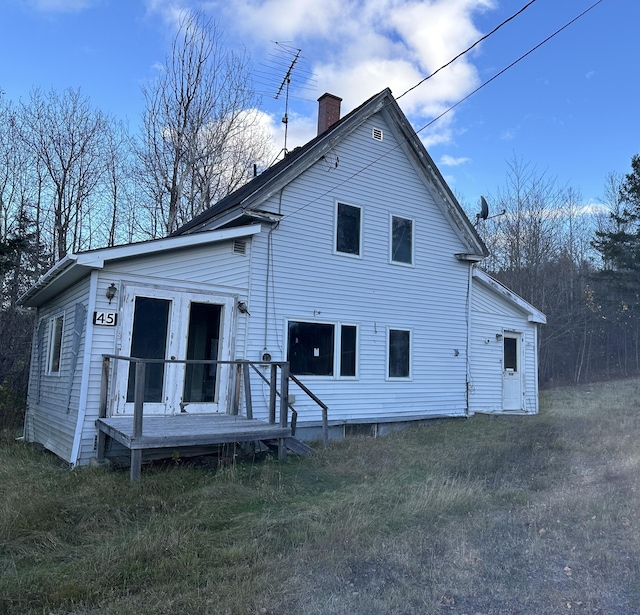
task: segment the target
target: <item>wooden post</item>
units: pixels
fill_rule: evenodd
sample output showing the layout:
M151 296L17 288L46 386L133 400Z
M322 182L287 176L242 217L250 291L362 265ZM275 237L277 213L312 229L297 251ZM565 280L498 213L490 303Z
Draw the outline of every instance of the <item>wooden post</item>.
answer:
M281 372L280 395L280 427L286 427L288 423L288 415L289 397L288 393L289 379L289 363L285 362L280 365ZM278 448L278 458L280 462L286 460L287 454L286 444L285 438L280 438Z
M322 426L323 440L323 444L324 450L328 448L329 437L328 428L328 410L326 406L322 406Z
M107 413L108 395L108 383L110 368L110 357L103 357L99 407L99 418L105 418ZM98 460L103 460L105 456L106 440L106 434L98 427L97 440L97 445L96 456Z
M107 414L108 396L108 382L110 370L110 357L103 357L100 394L99 411L99 418L105 418Z
M241 363L244 385L244 392L245 400L246 412L245 412L247 419L253 419L252 403L250 383L250 377L249 364L247 363L243 365Z
M271 365L270 386L269 413L269 424L275 424L276 420L276 408L277 386L277 365L273 364Z
M145 386L146 362L137 360L135 372L134 407L134 417L133 424L132 445L137 445L136 439L142 437L143 419L143 410ZM142 455L142 450L137 448L131 448L131 460L130 477L131 483L139 480L141 475Z
M239 413L240 403L240 399L242 380L242 366L239 362L236 366L235 383L235 391L232 410L232 415L237 416Z

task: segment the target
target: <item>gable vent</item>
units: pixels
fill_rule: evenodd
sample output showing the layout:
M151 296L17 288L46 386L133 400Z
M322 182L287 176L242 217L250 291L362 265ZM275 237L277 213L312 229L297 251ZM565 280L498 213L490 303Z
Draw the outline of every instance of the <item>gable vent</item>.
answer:
M246 241L242 240L234 240L233 245L233 252L234 254L245 255L246 253Z
M383 130L378 128L373 128L372 131L372 138L375 140L379 141L383 141Z

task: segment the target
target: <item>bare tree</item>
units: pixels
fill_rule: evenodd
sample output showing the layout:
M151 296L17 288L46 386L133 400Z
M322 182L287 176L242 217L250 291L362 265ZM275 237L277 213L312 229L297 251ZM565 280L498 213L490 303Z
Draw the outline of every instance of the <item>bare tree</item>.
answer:
M143 89L146 102L143 133L138 152L141 167L139 177L146 189L154 234L170 234L181 224L210 206L249 179L251 164L263 161L267 150L268 136L260 128L256 97L252 87L247 57L227 50L217 25L199 13L194 14L185 12L173 43L172 52L156 81Z
M42 189L51 192L52 211L53 215L52 242L58 258L64 257L69 250L75 251L91 245L91 235L86 220L97 186L102 180L105 170L105 140L109 127L106 117L99 111L92 109L87 98L83 97L79 90L67 89L62 96L52 90L45 96L37 89L32 92L29 104L22 104L22 122L21 136L46 181Z

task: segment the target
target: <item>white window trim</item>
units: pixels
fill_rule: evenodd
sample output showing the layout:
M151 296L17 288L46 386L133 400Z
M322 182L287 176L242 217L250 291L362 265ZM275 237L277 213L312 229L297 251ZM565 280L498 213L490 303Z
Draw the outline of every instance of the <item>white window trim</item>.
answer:
M389 260L390 264L411 268L415 267L415 219L410 217L400 215L391 213L389 217ZM411 221L411 262L407 263L400 261L393 260L393 218L397 218Z
M339 339L340 347L335 349L336 361L337 366L335 371L337 380L349 380L354 381L359 379L359 375L360 363L359 359L360 355L360 327L357 323L345 322L338 322L336 325L339 335ZM349 327L355 327L356 331L356 342L355 351L356 355L355 368L355 376L342 376L340 373L340 362L342 351L341 343L342 339L342 326Z
M333 368L333 375L315 375L309 374L302 376L305 378L311 378L317 380L347 380L354 381L359 379L360 361L360 325L352 322L333 321L288 317L284 323L284 335L285 343L284 356L285 360L288 355L289 345L289 323L298 323L328 325L334 326L334 345ZM356 371L355 376L340 376L340 369L341 347L341 332L342 326L351 326L356 328Z
M405 382L412 381L413 375L413 330L410 328L398 326L388 326L386 332L386 350L385 373L385 380L392 382ZM398 377L390 376L389 372L390 370L390 332L393 331L405 331L409 333L409 375L407 376Z
M334 224L332 240L332 248L333 254L344 257L358 259L363 259L363 239L364 217L364 209L361 205L357 205L346 201L336 199L334 202ZM339 205L344 205L358 209L360 212L360 225L358 243L359 241L359 250L358 254L353 254L345 252L339 251L337 247L338 217L338 209Z
M64 342L64 337L66 321L65 312L57 314L49 319L49 328L48 341L46 371L47 375L60 376L61 373ZM58 370L53 372L52 367L54 356L54 344L56 328L56 324L59 319L62 319L62 324L60 336L60 343L58 361Z

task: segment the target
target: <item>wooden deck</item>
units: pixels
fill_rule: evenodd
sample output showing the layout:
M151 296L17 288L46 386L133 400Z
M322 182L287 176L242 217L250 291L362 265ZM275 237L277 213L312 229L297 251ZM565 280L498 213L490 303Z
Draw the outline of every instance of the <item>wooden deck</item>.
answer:
M184 414L175 415L145 415L141 436L134 437L134 416L115 416L96 419L96 426L99 434L98 449L98 459L104 458L104 444L107 435L131 450L131 479L136 480L140 477L141 455L144 449L154 449L205 446L235 442L259 441L277 446L280 458L285 458L287 449L300 454L308 454L312 449L292 436L290 427L284 427L266 422L239 416L224 414Z

